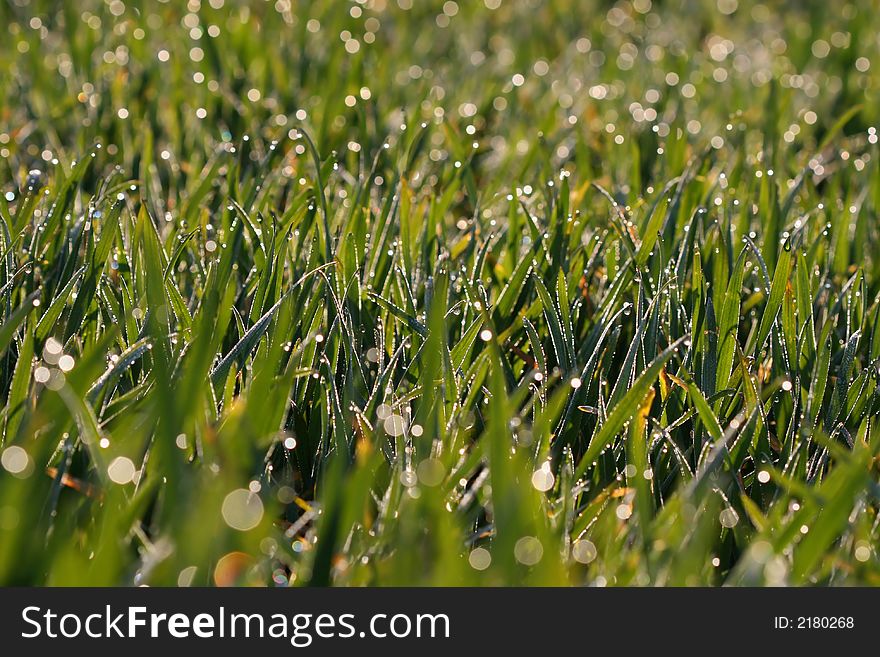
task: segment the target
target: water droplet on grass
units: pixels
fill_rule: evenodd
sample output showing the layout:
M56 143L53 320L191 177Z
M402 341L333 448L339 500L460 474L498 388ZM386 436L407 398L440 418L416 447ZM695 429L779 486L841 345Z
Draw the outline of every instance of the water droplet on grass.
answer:
M262 519L264 510L260 497L249 490L244 488L234 490L225 497L221 509L222 517L228 526L239 531L248 531L256 527Z

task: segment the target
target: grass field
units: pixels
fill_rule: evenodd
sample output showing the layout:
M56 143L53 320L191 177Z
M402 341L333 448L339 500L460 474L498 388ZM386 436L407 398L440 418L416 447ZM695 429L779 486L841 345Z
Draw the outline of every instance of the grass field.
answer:
M876 128L880 115L880 19L871 0L754 3L743 0L623 0L614 4L576 0L144 2L5 0L0 7L0 343L0 583L64 585L880 585L880 426L880 174Z

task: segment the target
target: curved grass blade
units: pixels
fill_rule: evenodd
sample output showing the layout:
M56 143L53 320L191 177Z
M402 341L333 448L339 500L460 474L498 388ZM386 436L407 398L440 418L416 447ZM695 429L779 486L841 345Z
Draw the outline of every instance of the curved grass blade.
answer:
M666 363L684 342L689 337L683 336L662 351L635 380L627 392L608 414L606 421L600 425L593 436L587 449L580 461L575 471L575 479L580 478L600 453L608 447L624 426L632 418L639 408L642 400L653 385Z

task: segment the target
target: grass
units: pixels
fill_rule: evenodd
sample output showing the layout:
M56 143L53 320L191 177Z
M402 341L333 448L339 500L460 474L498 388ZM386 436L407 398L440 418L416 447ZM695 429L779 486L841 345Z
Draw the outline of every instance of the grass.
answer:
M753 4L744 0L657 2L452 2L202 3L44 2L17 0L0 5L0 98L0 399L0 583L66 585L810 585L878 584L880 293L880 174L877 141L880 21L870 1Z

